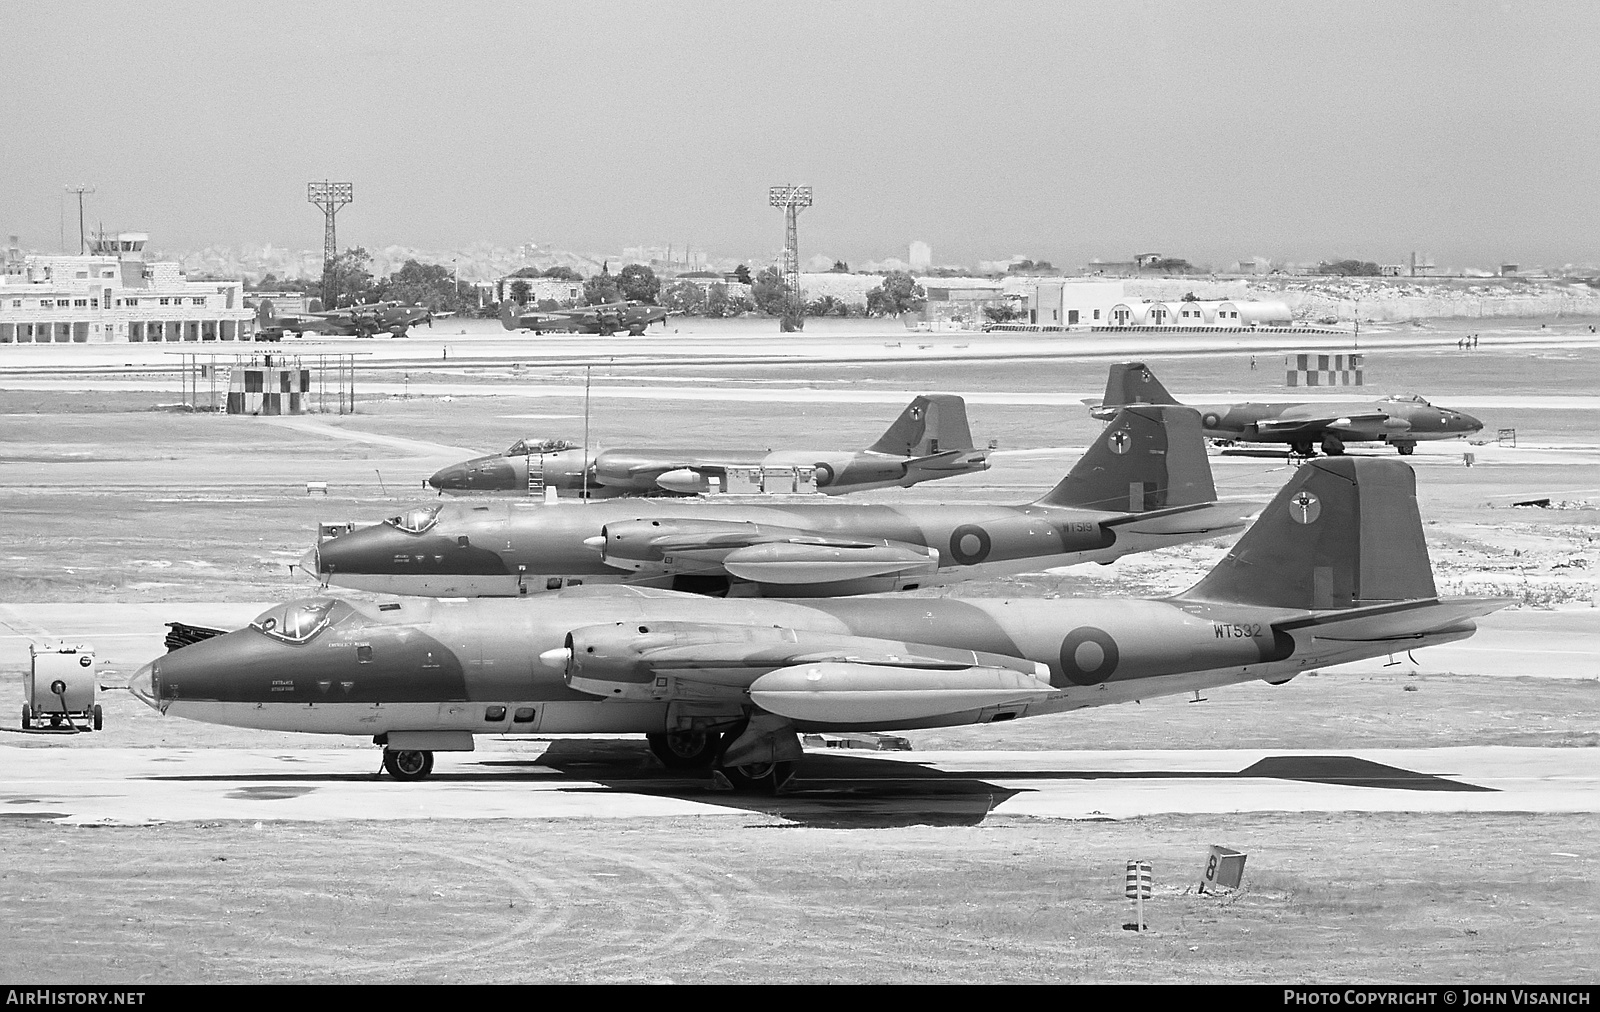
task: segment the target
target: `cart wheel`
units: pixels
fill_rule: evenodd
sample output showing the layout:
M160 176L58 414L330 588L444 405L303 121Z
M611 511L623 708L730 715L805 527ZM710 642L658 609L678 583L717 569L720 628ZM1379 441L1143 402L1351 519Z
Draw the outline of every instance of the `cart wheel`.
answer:
M30 729L32 722L32 712L30 704L24 703L22 706L21 725L23 729Z
M50 726L53 728L59 728L61 723L61 715L53 712L50 716Z
M102 708L98 703L92 707L92 726L95 731L100 731L102 728Z

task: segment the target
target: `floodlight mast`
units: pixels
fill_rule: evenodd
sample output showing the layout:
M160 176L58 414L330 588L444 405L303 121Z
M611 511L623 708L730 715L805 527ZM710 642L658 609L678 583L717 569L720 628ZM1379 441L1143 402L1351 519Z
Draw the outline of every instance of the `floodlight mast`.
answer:
M783 185L771 187L769 191L769 206L785 208L786 214L786 240L783 256L782 272L790 291L798 296L800 291L797 228L797 217L800 210L813 204L812 186Z
M333 263L337 253L335 218L338 211L353 200L353 184L349 182L331 182L325 181L308 183L308 201L319 207L325 215L324 268L322 291L324 308L332 310L334 295Z

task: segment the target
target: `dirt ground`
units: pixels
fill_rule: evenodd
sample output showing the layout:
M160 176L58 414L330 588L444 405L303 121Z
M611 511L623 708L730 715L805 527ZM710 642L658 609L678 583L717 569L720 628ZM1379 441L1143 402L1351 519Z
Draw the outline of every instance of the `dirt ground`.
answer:
M10 857L0 875L0 978L66 983L287 982L330 983L766 982L783 983L1195 982L1594 983L1600 940L1600 848L1592 817L1255 815L1141 819L1115 823L992 819L977 827L834 830L787 827L755 813L731 829L724 820L431 824L205 824L140 829L70 828L35 822L0 823L0 850ZM1193 890L1213 843L1248 853L1243 892L1227 900ZM1150 860L1157 884L1144 935L1124 930L1133 913L1121 890L1126 860Z

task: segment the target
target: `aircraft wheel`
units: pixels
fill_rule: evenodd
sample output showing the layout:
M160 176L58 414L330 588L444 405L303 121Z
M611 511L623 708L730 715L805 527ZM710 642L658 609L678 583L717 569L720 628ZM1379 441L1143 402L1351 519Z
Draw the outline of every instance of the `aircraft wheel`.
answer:
M756 763L739 766L723 766L720 770L735 788L742 791L775 794L793 776L797 763L793 761Z
M31 706L25 702L22 706L21 717L21 727L24 729L31 729L33 717Z
M1324 453L1328 455L1340 455L1344 453L1345 447L1341 440L1332 435L1325 435L1322 440L1321 447Z
M1304 457L1311 457L1315 455L1312 445L1308 440L1291 443L1291 451L1294 455Z
M92 722L93 730L98 731L102 730L103 720L102 707L97 703L92 709Z
M644 336L645 332L645 328L641 326L637 327L630 327L628 333L632 336L638 337L639 336Z
M420 780L432 773L434 759L432 751L412 750L385 750L383 760L386 771L397 780L406 781Z
M1415 443L1396 443L1396 447L1400 455L1412 455L1415 448Z
M704 769L712 765L722 746L722 735L713 731L679 731L646 735L650 748L657 758L669 769Z

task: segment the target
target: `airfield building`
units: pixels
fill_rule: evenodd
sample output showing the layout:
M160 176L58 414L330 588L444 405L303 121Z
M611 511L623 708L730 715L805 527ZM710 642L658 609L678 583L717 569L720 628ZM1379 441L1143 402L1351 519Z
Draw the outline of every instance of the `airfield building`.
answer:
M21 255L13 236L0 275L0 344L35 344L249 341L252 331L252 311L244 303L242 281L190 281L176 262L146 262L144 249L149 237L143 232L96 235L86 255Z

